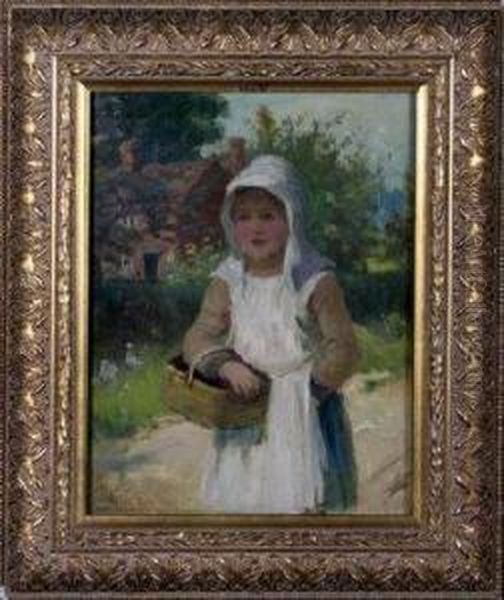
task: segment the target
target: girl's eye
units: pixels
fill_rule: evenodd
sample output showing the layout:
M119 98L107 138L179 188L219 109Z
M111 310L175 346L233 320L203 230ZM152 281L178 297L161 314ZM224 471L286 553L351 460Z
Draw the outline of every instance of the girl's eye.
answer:
M240 222L246 221L249 220L250 216L249 214L245 213L237 213L235 216L235 221Z
M267 221L272 220L275 218L275 214L272 212L265 212L260 215L262 220L263 220Z

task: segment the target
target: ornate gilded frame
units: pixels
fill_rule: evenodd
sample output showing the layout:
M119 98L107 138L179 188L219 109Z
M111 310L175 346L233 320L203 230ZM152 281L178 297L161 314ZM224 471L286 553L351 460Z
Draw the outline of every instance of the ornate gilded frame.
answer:
M72 1L4 0L2 11L1 116L2 216L0 268L2 276L1 331L0 474L1 580L13 596L72 597L84 592L99 597L277 597L343 597L400 596L501 597L501 580L502 421L502 313L498 310L503 250L498 224L503 211L499 200L501 15L498 2L425 2L420 4L395 2L315 2L221 1L157 3L92 1L77 9ZM255 90L271 79L303 85L392 85L426 86L428 97L427 140L430 160L425 164L426 218L421 229L428 251L424 274L428 309L424 313L428 367L421 385L425 390L423 442L424 462L422 508L414 520L263 523L188 523L125 519L87 522L77 518L75 471L79 425L79 349L78 298L82 298L75 240L84 216L76 183L79 170L77 114L79 86L111 82L115 84L228 83Z

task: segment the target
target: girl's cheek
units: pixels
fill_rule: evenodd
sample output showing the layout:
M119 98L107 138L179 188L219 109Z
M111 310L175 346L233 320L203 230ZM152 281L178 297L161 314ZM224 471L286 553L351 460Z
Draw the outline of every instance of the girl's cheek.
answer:
M267 224L266 229L269 235L276 237L274 238L279 238L283 239L287 237L288 233L288 227L284 220L278 220Z
M265 229L268 233L272 234L276 234L280 233L283 229L283 225L282 222L277 221L273 221L265 224Z
M246 223L239 223L235 225L235 236L238 240L243 239L247 236L249 228Z

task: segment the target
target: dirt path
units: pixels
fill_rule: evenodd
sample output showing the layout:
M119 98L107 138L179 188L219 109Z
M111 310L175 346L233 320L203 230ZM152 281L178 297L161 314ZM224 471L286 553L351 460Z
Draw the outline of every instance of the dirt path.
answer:
M198 501L202 467L212 442L211 431L195 425L174 414L159 421L156 428L144 431L127 440L103 441L96 445L93 466L93 513L159 514L182 511L191 512L201 510ZM378 384L368 376L356 375L347 385L348 402L347 406L353 429L357 463L359 470L359 501L354 513L395 514L409 511L408 473L409 453L407 447L409 394L403 379Z

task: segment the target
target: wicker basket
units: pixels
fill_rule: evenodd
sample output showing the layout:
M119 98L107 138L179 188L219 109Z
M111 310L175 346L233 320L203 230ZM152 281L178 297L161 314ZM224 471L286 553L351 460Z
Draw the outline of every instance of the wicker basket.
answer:
M189 420L207 428L241 428L254 425L262 425L265 420L268 404L269 384L265 382L258 396L246 400L235 394L219 380L211 380L196 374L190 385L188 381L188 368L181 357L177 357L168 364L166 371L166 400L168 408L172 411L180 414Z

